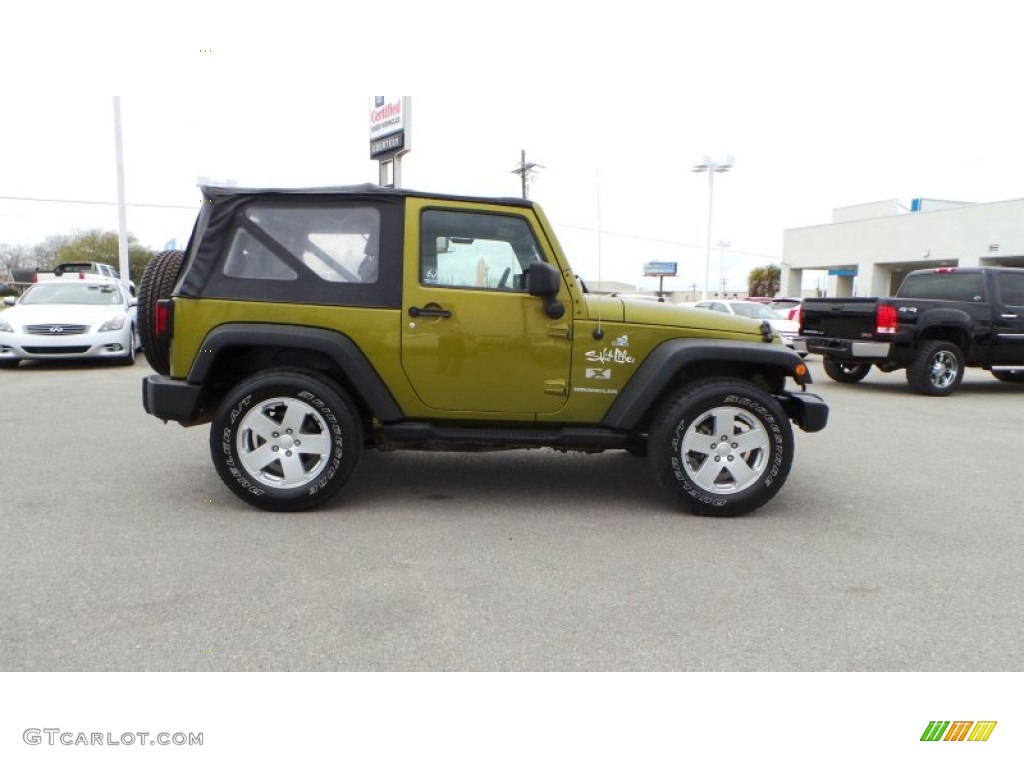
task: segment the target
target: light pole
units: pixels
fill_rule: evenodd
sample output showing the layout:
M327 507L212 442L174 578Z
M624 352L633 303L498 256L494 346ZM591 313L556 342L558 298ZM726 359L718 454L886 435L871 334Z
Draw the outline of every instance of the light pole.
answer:
M711 239L712 235L713 195L713 184L714 174L727 172L733 167L734 159L732 155L728 155L724 159L714 158L705 154L700 161L693 166L692 171L696 173L708 173L709 186L708 201L708 220L706 244L706 253L703 292L702 299L707 300L710 265Z
M720 298L725 298L724 260L724 249L731 246L731 241L720 240L716 243L720 251L720 273L719 277L720 291Z

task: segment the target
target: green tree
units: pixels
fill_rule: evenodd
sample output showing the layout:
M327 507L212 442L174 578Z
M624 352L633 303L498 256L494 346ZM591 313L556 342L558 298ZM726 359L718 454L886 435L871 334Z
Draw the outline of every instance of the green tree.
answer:
M59 263L80 261L105 263L119 269L118 234L110 231L90 230L71 236L57 236L49 238L45 243L37 247L45 259L43 263L45 268L51 268ZM136 285L140 283L143 271L153 256L153 252L139 244L133 235L128 234L129 277Z
M752 269L748 275L748 295L754 297L774 297L780 288L781 276L781 268L775 264Z

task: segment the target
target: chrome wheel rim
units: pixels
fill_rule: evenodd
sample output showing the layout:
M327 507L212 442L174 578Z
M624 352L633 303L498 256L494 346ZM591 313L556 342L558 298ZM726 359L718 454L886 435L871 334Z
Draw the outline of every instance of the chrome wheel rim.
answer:
M929 375L932 384L936 387L942 389L949 387L954 381L957 375L959 368L958 362L955 355L951 352L947 351L940 351L932 357Z
M331 448L330 432L324 419L305 402L290 397L276 397L262 401L249 410L239 424L236 441L237 452L242 465L250 475L265 485L280 489L291 489L308 484L316 477L327 463Z
M769 435L762 422L746 410L732 407L718 407L705 412L694 420L684 434L679 450L681 460L693 482L702 490L718 494L735 494L749 488L761 478L769 466L770 444Z

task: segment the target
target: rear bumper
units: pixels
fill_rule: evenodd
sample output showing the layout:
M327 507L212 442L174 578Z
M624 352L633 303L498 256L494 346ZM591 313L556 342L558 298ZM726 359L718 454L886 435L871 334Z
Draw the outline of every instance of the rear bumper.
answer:
M816 432L825 428L828 420L829 408L819 395L805 392L787 392L776 397L785 410L787 416L799 426L804 432Z
M200 386L173 379L169 376L154 375L143 378L142 391L143 406L146 412L165 421L176 421L186 426L202 423L209 420L204 411L202 401L202 390Z
M854 341L843 339L812 337L799 337L793 342L797 351L821 354L838 359L886 359L890 355L892 344L888 342L860 341Z

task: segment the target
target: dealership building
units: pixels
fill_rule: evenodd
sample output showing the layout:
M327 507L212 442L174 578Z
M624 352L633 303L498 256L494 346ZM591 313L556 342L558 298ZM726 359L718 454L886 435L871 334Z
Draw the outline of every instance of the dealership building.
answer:
M1024 199L982 204L928 199L914 199L909 209L895 199L834 209L831 223L785 230L780 294L786 296L814 295L818 290L802 290L805 271L826 271L829 279L818 287L826 296L885 296L894 294L908 271L933 267L1024 266Z

